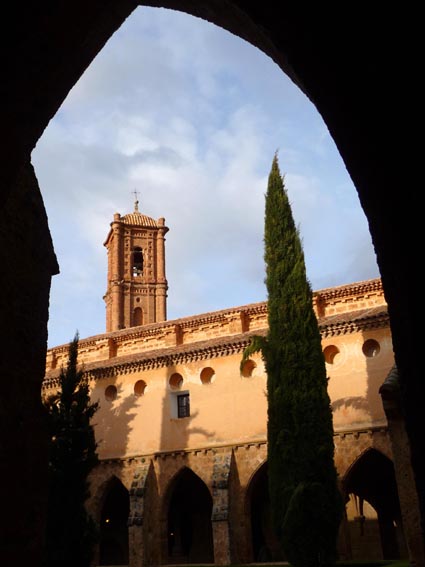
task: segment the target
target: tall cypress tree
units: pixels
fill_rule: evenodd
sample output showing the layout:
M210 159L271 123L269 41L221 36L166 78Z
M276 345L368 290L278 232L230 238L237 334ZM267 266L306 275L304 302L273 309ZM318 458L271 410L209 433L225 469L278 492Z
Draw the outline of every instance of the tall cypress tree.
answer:
M97 445L91 420L98 408L98 403L90 403L89 388L82 370L77 368L78 348L79 337L77 332L69 347L69 355L67 367L61 369L59 393L48 398L45 403L48 413L49 432L50 434L48 511L47 524L45 563L46 567L88 567L93 553L93 548L97 535L94 522L85 509L85 502L89 495L88 475L98 462Z
M333 566L336 560L336 542L343 509L341 496L337 487L337 478L334 462L333 428L330 401L327 391L327 379L319 329L313 308L311 287L307 279L302 245L294 220L277 159L275 154L269 176L265 208L264 255L266 266L266 283L268 295L268 333L266 337L255 337L244 353L242 364L253 352L261 350L267 373L268 397L268 455L269 489L274 527L287 557L294 567Z

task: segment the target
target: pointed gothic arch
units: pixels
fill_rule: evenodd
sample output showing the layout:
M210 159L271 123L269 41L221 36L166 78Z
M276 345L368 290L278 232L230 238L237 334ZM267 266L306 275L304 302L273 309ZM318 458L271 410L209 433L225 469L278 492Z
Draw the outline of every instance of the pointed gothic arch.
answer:
M397 185L393 168L387 166L397 151L395 140L404 140L403 136L393 134L405 122L397 104L403 83L394 89L388 89L387 63L377 55L395 46L394 30L401 17L408 30L411 23L407 10L385 12L387 26L377 25L377 16L360 10L349 26L336 29L325 10L313 13L287 10L283 19L280 5L260 9L229 2L221 6L217 3L164 2L163 6L184 9L224 27L263 48L306 91L317 106L336 141L348 169L355 182L372 231L389 305L395 352L405 389L406 413L422 513L424 513L423 419L420 401L424 389L419 366L420 357L412 357L412 330L417 320L417 309L410 306L412 291L412 270L405 269L410 260L406 254L412 241L412 228L406 229L408 199L394 201L385 199L388 186ZM3 264L10 266L4 278L6 291L2 306L9 322L2 335L4 348L5 387L11 400L18 399L14 390L24 396L29 375L34 384L41 383L43 372L38 362L45 354L49 278L57 268L52 256L46 220L31 200L19 201L22 165L27 163L39 137L75 82L108 39L135 7L133 3L94 3L90 7L73 2L56 10L34 8L23 12L18 4L8 11L5 44L10 47L11 77L5 74L4 139L9 141L3 156L2 171L7 209L4 226ZM9 494L4 495L4 534L12 534L22 523L21 510L25 507L32 518L45 497L43 477L46 469L46 442L38 422L36 389L28 389L27 398L7 407L6 425L22 418L21 409L26 408L24 427L14 434L5 426L5 446L12 456L17 444L23 447ZM42 541L43 520L25 526L31 536L10 546L14 562L34 563L34 542ZM20 350L16 334L23 326L34 339L33 355L25 363L16 366L16 353ZM22 260L32 278L32 285L18 286L19 272L14 263L16 256ZM31 258L32 248L27 244L37 238L42 255ZM20 225L27 228L28 240L16 238L14 228ZM28 490L19 489L27 481L27 461L34 464ZM362 17L362 42L352 41ZM67 20L66 34L60 37L54 32ZM405 49L400 41L396 55L402 62ZM379 60L378 66L364 65L365 60ZM388 107L394 114L393 120L387 120ZM387 102L379 107L374 102L383 99ZM41 96L46 92L45 85L49 85L49 96ZM21 299L28 293L28 305ZM21 49L15 50L17 37ZM30 121L19 118L31 115ZM22 310L16 315L16 304ZM35 183L33 194L39 193ZM38 73L26 72L38 68ZM24 174L32 175L28 167ZM35 550L37 556L41 543Z
M373 448L369 448L360 455L349 468L342 481L342 486L346 497L348 522L352 551L354 559L363 559L370 558L371 550L376 549L382 553L375 559L395 559L407 557L407 552L404 539L399 500L393 462L381 452Z
M204 481L188 467L183 467L171 480L168 486L164 500L164 509L166 532L166 539L167 549L164 555L169 563L214 563L213 539L211 518L213 501L210 491Z
M127 565L129 558L129 546L127 522L128 522L130 508L129 495L128 491L119 479L114 475L106 484L101 506L100 515L100 533L99 550L100 564L105 566L110 565Z
M255 471L252 475L249 481L245 499L245 509L248 520L247 524L247 528L250 532L248 539L251 543L251 561L258 562L285 561L285 557L273 529L272 522L268 484L268 464L265 460Z

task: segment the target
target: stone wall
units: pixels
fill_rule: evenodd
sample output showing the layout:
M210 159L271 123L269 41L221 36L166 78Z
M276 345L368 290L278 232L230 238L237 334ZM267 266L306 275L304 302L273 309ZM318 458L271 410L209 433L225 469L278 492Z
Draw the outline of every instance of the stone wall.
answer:
M267 462L267 446L265 442L258 442L201 450L153 454L131 459L103 461L92 475L92 497L89 504L89 509L95 518L99 519L103 499L112 478L116 477L124 484L130 495L129 537L130 543L130 567L138 567L167 563L167 516L173 487L181 472L187 468L194 472L204 483L211 495L213 503L212 519L214 546L214 560L216 564L249 563L255 561L252 537L252 497L257 477ZM340 529L339 550L341 559L349 559L353 557L383 559L376 513L372 508L367 518L366 530L362 536L353 506L348 506L348 513ZM375 449L391 457L391 448L387 430L382 428L355 433L336 435L335 439L337 468L342 490L345 476L366 451Z

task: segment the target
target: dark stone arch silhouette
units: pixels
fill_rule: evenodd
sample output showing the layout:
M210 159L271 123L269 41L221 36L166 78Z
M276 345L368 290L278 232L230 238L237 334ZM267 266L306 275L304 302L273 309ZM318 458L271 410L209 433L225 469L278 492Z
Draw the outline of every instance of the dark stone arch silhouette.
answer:
M164 503L167 520L168 563L175 563L187 562L192 563L214 563L213 539L211 518L213 503L211 493L200 477L187 467L183 467L173 478L168 487Z
M418 112L406 81L394 74L410 62L414 52L409 44L416 15L408 6L373 11L369 5L344 13L331 6L288 3L250 3L232 0L166 0L144 4L181 10L215 23L252 43L269 55L308 96L324 119L353 180L369 224L388 306L396 362L400 377L403 407L423 522L425 510L425 478L423 422L422 417L425 394L421 360L414 353L421 352L420 333L411 331L421 328L418 305L411 297L419 297L419 262L415 263L416 225L411 219L416 187L406 184L406 176L417 164L405 150L411 139L411 123ZM0 470L10 489L4 496L0 530L7 544L1 550L0 562L40 565L45 513L47 462L47 437L40 397L47 343L48 304L51 276L58 271L39 187L29 158L33 147L69 92L104 44L139 4L130 0L65 1L58 3L7 4L2 13L5 26L0 40L3 55L1 101L2 147L0 154L1 225L0 230L0 311L5 322L0 329L3 352L0 362L3 390L0 430L0 444L5 455ZM8 469L13 458L14 476ZM407 31L400 42L400 30Z
M130 511L130 500L128 491L117 477L113 476L107 484L105 488L101 510L100 523L100 530L99 553L101 565L124 565L128 564L129 558L129 546L128 529L127 525Z
M401 514L394 468L392 461L382 453L374 448L370 448L363 452L349 468L342 482L343 489L346 495L353 494L359 498L360 502L366 501L377 511L380 537L382 549L383 559L397 559L404 550L400 550L397 539L396 526L398 526L402 535ZM359 520L364 522L364 516L360 510Z

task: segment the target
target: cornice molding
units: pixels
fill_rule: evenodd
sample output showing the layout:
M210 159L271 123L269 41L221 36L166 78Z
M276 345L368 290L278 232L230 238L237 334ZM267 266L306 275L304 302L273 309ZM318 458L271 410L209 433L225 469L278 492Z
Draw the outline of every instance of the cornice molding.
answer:
M91 380L97 380L114 377L120 375L131 374L179 364L185 364L198 361L224 357L242 353L250 341L251 336L258 334L265 335L268 330L262 329L256 331L233 336L186 344L174 347L165 347L152 351L142 352L124 357L118 357L91 363L83 366L84 376ZM389 317L386 311L379 314L351 320L333 323L321 322L319 326L322 339L337 336L378 328L389 326ZM59 387L59 370L52 370L47 374L43 383L43 391Z
M239 314L240 316L267 315L267 302L265 301L203 314L190 316L178 319L136 327L129 329L125 329L97 335L79 340L80 351L94 347L103 341L113 341L118 345L128 341L149 338L174 332L178 328L182 331L209 324L225 323L232 315ZM325 303L348 297L355 299L362 296L383 291L380 278L337 287L320 290L313 292L313 298L316 302ZM48 349L53 354L60 354L68 351L69 343ZM321 328L327 323L319 321Z
M324 321L319 324L320 333L322 338L326 338L354 333L372 329L388 327L389 325L389 316L387 312L383 312L376 315L353 320L331 323Z
M191 345L183 345L179 347L165 348L136 355L131 355L131 359L125 357L106 360L88 364L83 369L83 374L87 379L97 380L114 377L119 375L128 374L170 366L232 355L242 353L250 341L252 334L246 334L226 340L221 340L214 343L207 341ZM43 390L59 387L59 371L50 371L43 382Z
M168 332L173 333L176 328L187 329L202 325L227 322L229 316L234 314L257 315L267 314L267 302L259 302L247 305L248 306L236 307L200 315L190 316L178 319L161 322L134 328L120 330L93 336L85 339L80 339L79 344L80 351L84 351L85 348L97 346L100 342L112 340L118 345L127 341L153 337L166 334ZM56 354L67 352L69 348L69 343L50 348L49 352Z
M369 295L370 294L383 293L383 289L382 282L380 278L367 280L346 285L324 289L313 292L313 297L322 301L328 302L348 297L355 299L359 296Z

